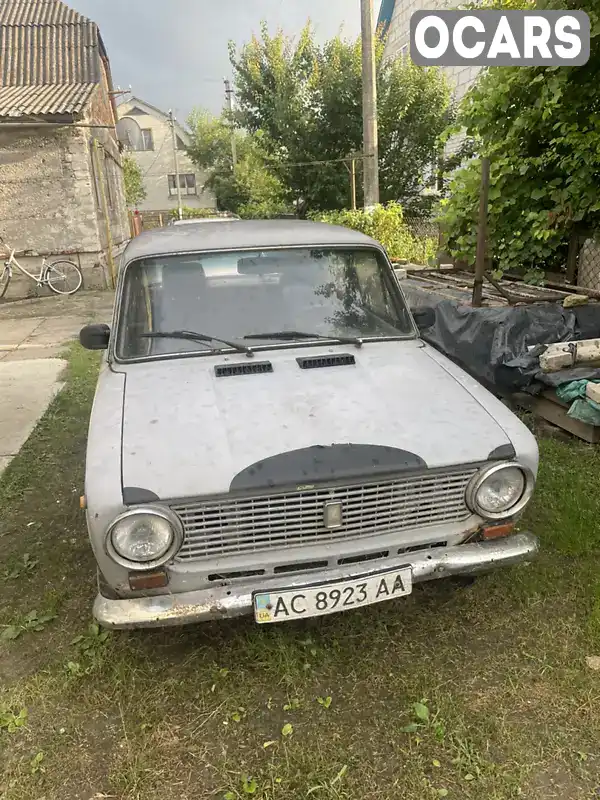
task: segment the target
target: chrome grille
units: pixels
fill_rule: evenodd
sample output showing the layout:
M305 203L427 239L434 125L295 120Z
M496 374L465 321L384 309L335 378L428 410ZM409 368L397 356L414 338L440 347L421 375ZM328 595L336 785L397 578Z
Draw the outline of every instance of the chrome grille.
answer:
M177 557L181 561L262 551L277 548L338 541L464 520L470 513L465 503L465 489L476 470L472 468L407 476L355 485L323 486L311 490L234 498L224 497L210 500L173 504L172 509L180 518L184 527L184 543ZM333 530L326 529L324 521L325 503L338 502L342 504L343 525Z

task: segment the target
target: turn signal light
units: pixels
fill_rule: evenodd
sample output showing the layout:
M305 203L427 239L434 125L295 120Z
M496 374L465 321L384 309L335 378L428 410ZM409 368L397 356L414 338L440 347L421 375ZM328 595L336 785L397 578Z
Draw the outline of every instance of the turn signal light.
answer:
M158 570L158 571L140 574L141 573L129 573L129 585L131 590L133 591L162 588L168 585L168 577L165 570Z
M484 540L489 540L509 536L514 532L515 524L513 523L491 526L483 528L482 535Z

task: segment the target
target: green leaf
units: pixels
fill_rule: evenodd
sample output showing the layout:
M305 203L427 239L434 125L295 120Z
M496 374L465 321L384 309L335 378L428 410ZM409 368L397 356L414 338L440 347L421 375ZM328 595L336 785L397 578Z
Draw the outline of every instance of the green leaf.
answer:
M258 788L258 784L254 778L247 777L243 784L243 789L244 793L250 795L254 795Z
M449 793L447 789L443 788L439 788L437 792L439 798L444 798L448 797Z
M319 697L318 696L317 701L320 705L326 709L329 709L332 703L332 697L329 696L324 698L323 697Z
M341 781L345 776L348 770L348 765L344 765L340 770L336 776L331 782L331 786L332 786Z
M293 732L293 725L290 723L286 723L283 727L281 731L282 736L287 737L289 737Z
M422 726L414 722L400 728L401 732L409 733L413 733L419 730Z
M468 773L464 776L464 780L470 782L475 780L475 776L469 773Z
M441 768L441 764L439 760L437 759L433 759L432 762L433 766L437 768Z
M265 741L263 744L263 748L266 749L267 749L278 743L274 740L269 740L271 741Z
M0 636L0 640L7 641L11 641L16 639L22 634L22 629L18 628L18 626L10 625L5 628Z
M430 718L430 714L429 709L424 703L418 702L413 705L413 709L416 717L420 720L424 722L428 722Z

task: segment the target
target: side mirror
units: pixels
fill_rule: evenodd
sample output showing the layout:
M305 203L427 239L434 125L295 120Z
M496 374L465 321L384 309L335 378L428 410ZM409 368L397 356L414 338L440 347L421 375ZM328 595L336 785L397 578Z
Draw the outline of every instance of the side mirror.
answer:
M412 310L413 317L417 326L420 331L426 330L434 325L436 320L435 310L430 307L423 307Z
M108 348L110 336L110 327L105 324L94 324L84 327L80 332L79 339L82 346L88 350L105 350Z

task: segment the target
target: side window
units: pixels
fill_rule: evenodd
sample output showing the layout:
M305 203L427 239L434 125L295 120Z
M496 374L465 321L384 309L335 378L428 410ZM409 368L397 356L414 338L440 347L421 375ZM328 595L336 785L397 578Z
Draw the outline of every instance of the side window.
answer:
M373 253L364 252L357 255L355 265L360 291L364 305L374 314L385 320L393 321L396 315L395 308L383 270L379 263L377 256Z

